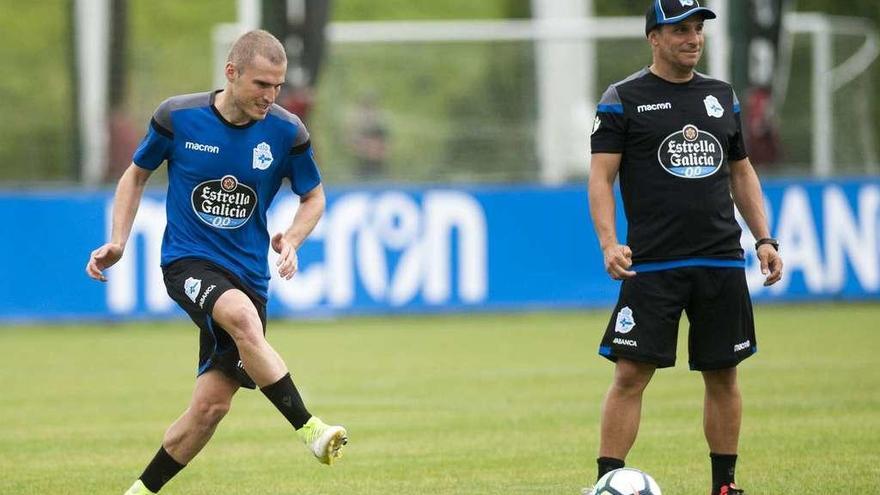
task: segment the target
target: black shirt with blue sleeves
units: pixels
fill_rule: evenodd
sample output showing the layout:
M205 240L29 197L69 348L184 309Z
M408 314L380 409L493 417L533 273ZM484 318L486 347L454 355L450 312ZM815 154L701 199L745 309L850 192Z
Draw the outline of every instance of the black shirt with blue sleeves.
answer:
M675 261L680 266L742 266L741 229L736 221L729 183L730 173L729 162L747 158L742 132L739 102L730 84L696 73L688 83L671 83L644 69L606 89L598 106L591 139L592 153L622 154L619 172L621 194L628 224L627 243L633 251L634 270L647 265Z

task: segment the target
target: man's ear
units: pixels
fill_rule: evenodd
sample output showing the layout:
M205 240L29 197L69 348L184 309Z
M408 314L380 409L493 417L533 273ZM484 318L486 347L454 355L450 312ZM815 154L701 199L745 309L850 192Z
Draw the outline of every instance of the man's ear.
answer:
M224 71L227 81L233 82L238 74L237 70L232 62L227 62L225 66Z

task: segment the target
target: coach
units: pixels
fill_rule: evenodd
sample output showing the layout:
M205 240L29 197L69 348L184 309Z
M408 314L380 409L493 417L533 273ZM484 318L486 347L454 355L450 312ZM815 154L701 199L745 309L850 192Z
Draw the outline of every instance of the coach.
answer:
M740 105L730 85L695 72L704 48L703 21L717 16L695 0L654 0L646 13L646 36L652 51L652 65L607 88L601 100L592 132L592 157L589 184L590 210L609 276L622 282L619 298L598 352L615 363L614 378L603 403L598 466L599 475L624 465L624 459L634 443L639 426L643 392L657 369L675 365L677 334L682 309L689 321L689 368L701 372L705 384L704 429L710 452L714 495L743 494L734 481L742 409L736 366L757 351L752 308L744 271L745 263L734 208L735 204L756 239L757 255L768 286L780 281L783 266L776 241L770 237L759 180L747 156L741 128ZM626 244L620 244L616 233L613 185L618 174L628 228Z

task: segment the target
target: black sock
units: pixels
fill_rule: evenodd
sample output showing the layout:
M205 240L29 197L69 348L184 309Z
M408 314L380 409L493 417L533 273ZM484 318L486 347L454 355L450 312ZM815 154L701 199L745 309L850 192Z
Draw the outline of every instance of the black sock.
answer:
M164 485L186 466L174 460L162 446L139 478L147 488L154 493L158 493Z
M276 407L285 417L296 430L300 429L311 418L311 414L307 410L293 382L289 373L288 373L277 382L260 389L263 393Z
M619 459L607 457L597 457L598 473L597 480L599 479L607 473L613 470L625 467L625 461Z
M735 482L735 467L737 458L737 454L720 454L710 453L711 465L712 467L713 493L718 493L721 486Z

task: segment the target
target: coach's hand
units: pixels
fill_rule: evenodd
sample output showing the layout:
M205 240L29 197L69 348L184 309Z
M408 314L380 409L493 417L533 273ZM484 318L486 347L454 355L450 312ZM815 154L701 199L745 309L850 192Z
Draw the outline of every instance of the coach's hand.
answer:
M765 244L758 247L757 252L757 256L759 260L762 274L766 276L763 286L770 286L776 283L782 278L783 264L782 258L774 247L770 245Z
M123 248L120 244L112 243L107 243L92 252L86 267L86 273L92 278L106 283L106 277L102 272L116 263L122 256L123 252Z
M298 269L298 258L296 250L288 239L284 237L281 233L277 233L273 237L271 242L273 250L279 255L276 265L280 276L286 280L290 280L294 275Z
M614 280L619 280L633 278L637 273L628 269L632 266L632 251L628 246L619 244L610 247L604 250L604 257L605 269Z

